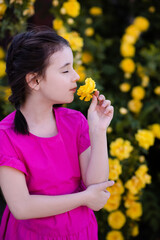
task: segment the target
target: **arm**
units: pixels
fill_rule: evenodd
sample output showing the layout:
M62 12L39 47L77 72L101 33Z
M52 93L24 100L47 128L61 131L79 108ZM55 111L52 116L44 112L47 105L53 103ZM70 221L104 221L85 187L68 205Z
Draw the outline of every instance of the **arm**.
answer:
M108 180L109 171L108 158L108 152L106 132L108 126L113 116L113 108L114 107L110 106L110 100L105 100L105 97L101 94L100 97L98 92L95 93L97 94L93 96L93 98L92 102L88 111L88 116L89 132L91 143L91 147L90 147L80 155L80 163L82 175L82 178L86 186L88 186L91 184L99 183ZM98 102L99 99L99 104Z
M87 190L77 193L56 196L36 195L30 195L26 183L24 174L18 170L11 167L6 166L2 166L0 169L0 185L8 206L15 218L20 219L26 219L47 217L63 213L71 210L80 206L86 205L96 211L100 209L104 206L107 201L109 197L109 193L105 191L106 187L113 185L113 182L106 182L99 184L90 186Z

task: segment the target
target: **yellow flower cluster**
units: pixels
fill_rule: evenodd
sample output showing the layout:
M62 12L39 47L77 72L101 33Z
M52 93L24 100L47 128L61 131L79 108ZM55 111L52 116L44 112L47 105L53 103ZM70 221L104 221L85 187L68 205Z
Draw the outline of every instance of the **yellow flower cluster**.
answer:
M94 35L94 29L91 27L89 27L85 29L85 35L89 37L90 37Z
M63 21L61 19L57 18L55 19L54 19L52 23L53 25L53 29L57 31L61 29L63 26Z
M155 139L153 134L152 131L144 129L139 129L137 133L136 132L135 137L138 142L139 146L147 150L149 149L149 147L154 145L154 143Z
M1 1L0 2L0 19L2 19L6 11L7 7L7 5L6 5L4 0L3 0Z
M114 160L109 158L109 179L112 180L116 180L120 177L119 176L122 172L122 168L118 159L114 159Z
M34 15L35 12L34 7L35 0L30 0L28 3L27 7L23 12L23 16L30 16Z
M121 84L120 85L120 90L123 92L128 92L130 90L131 86L129 83L125 82Z
M119 179L118 179L115 184L111 187L107 188L107 189L110 193L111 194L110 197L104 207L104 209L108 211L109 212L114 211L112 210L117 210L119 208L121 201L121 195L123 194L124 190L124 188L121 180Z
M80 96L80 100L83 100L84 98L84 101L90 101L90 100L92 97L94 91L97 91L97 89L95 89L96 85L94 80L91 78L87 78L85 81L85 85L81 86L80 87L77 91L77 95Z
M82 54L82 62L86 64L88 64L92 62L93 61L93 57L91 53L87 51L84 51Z
M130 154L133 149L132 145L131 144L128 140L125 140L121 138L117 138L115 141L111 142L110 147L110 153L111 155L116 157L120 160L125 160L123 159L129 158Z
M142 204L139 202L133 202L131 206L126 210L126 215L132 219L134 220L138 220L138 219L142 214Z
M62 37L69 41L71 47L73 51L81 51L81 50L83 46L83 39L80 37L78 32L74 31L69 33L67 32L66 32L60 35L62 36Z
M132 74L135 70L135 64L133 60L131 58L135 56L135 47L134 45L138 39L141 33L142 32L147 31L149 27L149 22L145 17L139 16L137 17L136 17L131 25L126 28L125 33L122 38L121 41L120 52L123 57L127 59L123 59L120 64L121 69L126 73Z
M144 163L143 165L139 167L139 168L136 172L134 176L125 183L125 186L131 194L137 194L142 190L140 189L145 188L146 184L150 184L151 182L151 176L148 174L147 173L148 169L146 165ZM128 197L131 197L129 194ZM130 201L130 198L129 199Z
M81 65L77 65L75 68L76 71L80 77L79 82L83 82L85 79L86 78L85 67Z
M93 7L89 9L89 13L94 16L97 16L102 15L102 11L103 13L102 8L98 7Z
M108 217L108 224L114 229L121 229L124 225L126 222L126 218L124 214L119 210L117 210L115 211L110 213Z
M139 202L137 202L138 198L138 194L139 195L142 188L145 188L146 184L150 184L151 182L151 176L147 173L148 169L148 167L144 164L142 164L136 171L134 176L125 183L125 187L128 189L128 193L127 194L124 198L125 203L124 204L127 209L126 211L126 215L132 219L134 220L138 220L138 219L142 214L142 204ZM136 229L135 228L135 233L132 234L134 235L138 234L138 230Z
M139 62L137 65L137 74L141 79L141 83L142 87L147 87L149 83L150 79L149 76L146 75L145 70Z
M141 86L137 86L133 87L133 88L131 92L131 96L134 98L132 99L128 102L128 107L130 110L131 111L134 113L139 113L143 105L141 101L144 97L145 95L145 91L143 87Z
M155 94L160 96L160 86L157 86L154 90L154 92Z
M4 60L0 60L0 78L2 78L6 75L5 71L6 67L6 64Z
M108 233L106 237L106 240L124 240L124 238L121 232L116 230L113 230L109 232Z
M64 10L63 9L64 13L70 16L75 18L76 17L80 14L80 5L78 1L76 0L69 0L65 2L64 2L62 6L62 10L63 8Z
M151 130L155 138L156 138L160 139L160 124L156 123L148 126L149 130Z

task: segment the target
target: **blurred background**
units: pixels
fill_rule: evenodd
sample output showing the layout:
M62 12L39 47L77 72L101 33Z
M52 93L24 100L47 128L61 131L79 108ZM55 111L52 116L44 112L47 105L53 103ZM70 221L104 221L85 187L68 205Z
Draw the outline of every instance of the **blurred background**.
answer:
M109 189L111 196L104 208L100 211L95 213L98 221L99 229L99 240L160 240L160 165L157 161L160 161L160 0L153 0L66 0L0 0L0 120L15 109L8 101L11 91L8 85L5 69L5 61L7 49L12 38L16 34L31 28L35 25L47 25L69 41L74 55L74 67L80 76L78 86L84 85L86 77L91 77L96 83L96 88L111 101L115 111L113 120L107 130L110 172L109 179L115 181L115 185ZM79 110L86 116L89 102L83 101L75 94L75 99L73 103L63 106ZM0 219L4 210L5 202L1 192L0 197Z

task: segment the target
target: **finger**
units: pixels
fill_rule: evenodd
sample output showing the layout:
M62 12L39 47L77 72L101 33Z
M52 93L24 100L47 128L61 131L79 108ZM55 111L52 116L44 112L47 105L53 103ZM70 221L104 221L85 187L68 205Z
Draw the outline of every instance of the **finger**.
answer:
M105 99L105 96L101 94L102 95L99 95L98 99L99 101L100 106L101 105Z
M114 181L106 181L108 182L103 182L99 184L98 184L100 189L102 190L106 190L106 188L114 185Z
M101 106L105 108L106 107L110 106L111 105L111 101L109 100L104 100Z
M95 91L94 94L98 99L99 93L99 91Z
M97 105L97 99L96 95L93 95L91 103L88 110L90 112L94 111Z
M108 106L110 107L107 107L104 113L107 115L110 113L111 114L113 114L114 110L113 106Z

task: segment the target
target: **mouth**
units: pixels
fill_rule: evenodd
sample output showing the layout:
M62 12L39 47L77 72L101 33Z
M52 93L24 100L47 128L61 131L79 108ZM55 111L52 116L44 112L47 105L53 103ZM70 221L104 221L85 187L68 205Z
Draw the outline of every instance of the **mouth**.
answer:
M77 88L77 87L74 88L69 90L75 92L76 92Z

